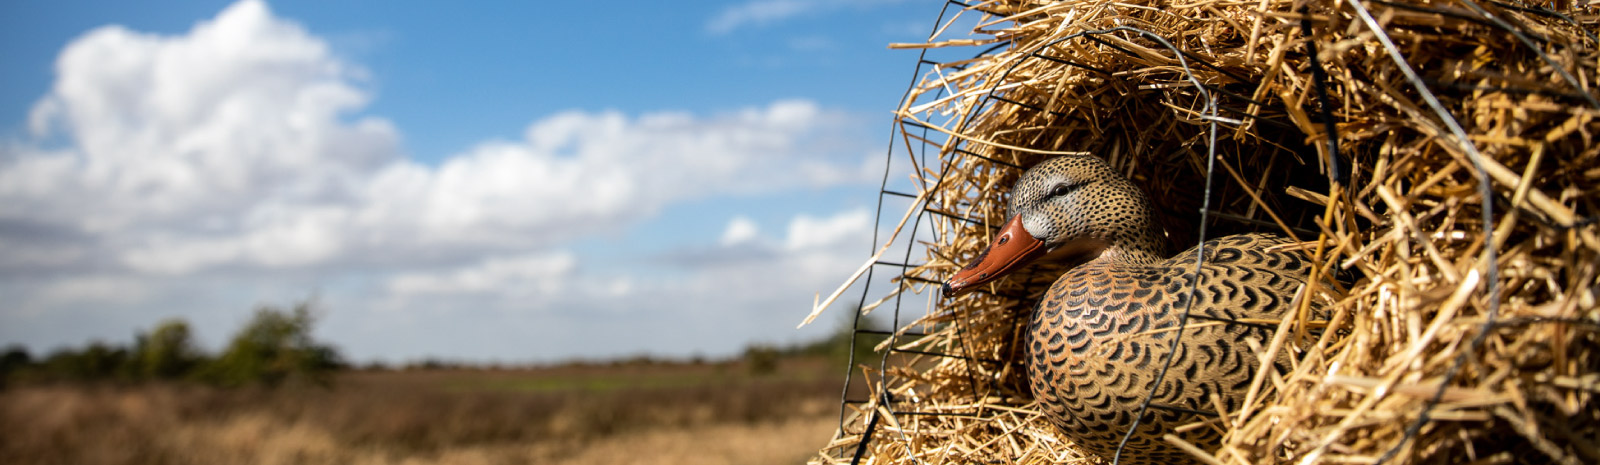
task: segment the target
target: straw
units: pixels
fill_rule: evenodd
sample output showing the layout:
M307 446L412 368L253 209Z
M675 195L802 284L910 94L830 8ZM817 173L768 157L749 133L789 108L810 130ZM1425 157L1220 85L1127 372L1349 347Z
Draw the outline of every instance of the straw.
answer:
M1599 8L1558 2L1558 11L1529 3L1404 0L1310 1L1258 0L994 2L951 4L927 42L896 47L943 51L948 60L924 59L899 110L892 164L910 162L916 193L894 234L863 268L869 270L891 243L909 255L892 291L867 288L878 311L891 310L898 327L867 374L853 381L870 385L873 396L847 403L845 423L812 463L849 463L859 450L863 463L1111 463L1079 451L1044 418L1027 385L1025 325L1034 302L1065 268L1043 263L921 311L900 308L907 295L928 292L978 255L1004 220L1007 191L1024 169L1058 153L1087 152L1102 157L1151 196L1174 252L1198 246L1198 237L1270 231L1297 239L1316 270L1283 321L1254 322L1277 328L1271 340L1250 344L1259 360L1289 360L1287 372L1263 366L1239 409L1184 428L1221 428L1221 444L1176 444L1206 464L1298 463L1600 463L1600 173ZM1200 189L1214 161L1220 169L1204 212Z

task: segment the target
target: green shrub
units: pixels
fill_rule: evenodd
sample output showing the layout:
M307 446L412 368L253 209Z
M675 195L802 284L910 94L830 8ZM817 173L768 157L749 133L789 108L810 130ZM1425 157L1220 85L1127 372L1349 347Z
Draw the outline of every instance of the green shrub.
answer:
M773 373L777 371L780 355L780 351L776 348L764 345L752 345L746 348L744 355L744 361L750 373L756 375L765 375Z
M178 379L189 375L199 364L204 359L194 345L188 324L180 319L170 319L163 322L153 330L137 336L133 357L140 376L147 379Z
M109 345L96 340L80 351L64 349L52 353L41 364L46 379L81 381L104 381L130 377L132 364L128 350L123 347Z
M271 387L292 379L326 386L330 381L332 372L341 366L340 357L336 350L330 346L319 344L312 339L311 332L314 321L309 300L287 311L270 305L258 308L253 318L234 336L225 351L201 370L200 378L224 386L238 386L256 384Z
M33 363L32 357L25 347L19 344L13 344L7 348L3 355L0 355L0 388L4 388L15 373L20 372L30 367Z

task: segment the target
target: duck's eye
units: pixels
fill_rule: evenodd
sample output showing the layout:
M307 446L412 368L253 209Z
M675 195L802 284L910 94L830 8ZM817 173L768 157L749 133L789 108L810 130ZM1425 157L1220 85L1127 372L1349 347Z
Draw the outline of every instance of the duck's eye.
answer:
M1068 194L1082 186L1082 184L1066 184L1064 183L1055 185L1049 192L1049 197L1060 197Z

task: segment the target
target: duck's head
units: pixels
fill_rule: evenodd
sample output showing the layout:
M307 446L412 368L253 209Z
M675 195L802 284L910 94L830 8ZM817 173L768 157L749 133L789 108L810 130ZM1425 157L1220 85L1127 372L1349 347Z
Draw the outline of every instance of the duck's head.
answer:
M1011 216L988 248L943 285L945 295L954 296L991 281L1046 255L1081 262L1108 254L1110 259L1132 262L1147 262L1161 259L1163 245L1152 218L1153 211L1145 194L1096 156L1074 155L1049 159L1027 170L1013 187L1008 205Z

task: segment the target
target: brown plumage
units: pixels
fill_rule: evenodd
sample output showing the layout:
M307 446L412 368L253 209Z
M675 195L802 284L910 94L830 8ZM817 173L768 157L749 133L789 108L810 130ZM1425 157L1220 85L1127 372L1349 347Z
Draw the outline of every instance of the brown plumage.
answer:
M1047 253L1080 262L1057 280L1034 309L1028 332L1028 371L1032 391L1052 422L1081 448L1110 460L1155 380L1189 298L1198 248L1167 258L1145 194L1095 156L1066 156L1047 160L1028 170L1015 185L1008 207L1013 216L988 250L946 283L946 295L957 295L1006 274ZM1155 396L1154 404L1213 412L1216 404L1236 412L1259 364L1245 340L1255 336L1265 345L1272 334L1261 326L1225 324L1202 318L1276 318L1283 314L1309 272L1309 261L1297 252L1276 252L1268 249L1287 240L1266 234L1243 234L1207 241L1189 320L1171 366ZM1219 435L1210 427L1175 434L1175 427L1203 419L1193 414L1152 407L1122 453L1121 464L1189 463L1192 457L1161 439L1172 433L1206 449L1215 446Z

